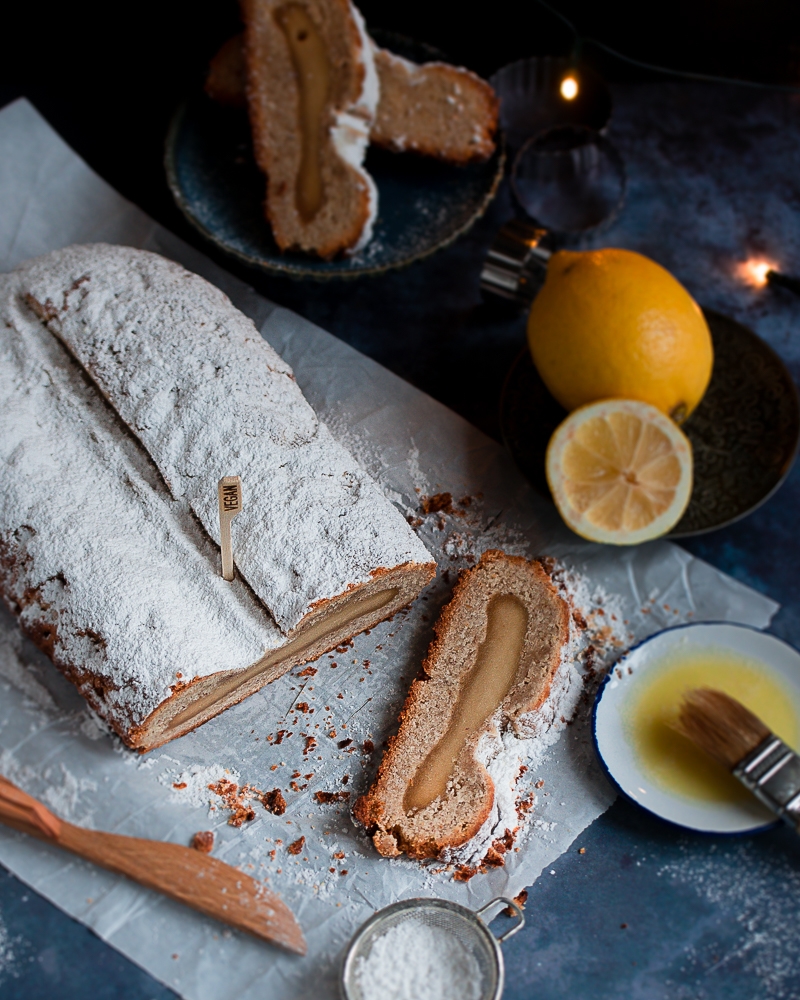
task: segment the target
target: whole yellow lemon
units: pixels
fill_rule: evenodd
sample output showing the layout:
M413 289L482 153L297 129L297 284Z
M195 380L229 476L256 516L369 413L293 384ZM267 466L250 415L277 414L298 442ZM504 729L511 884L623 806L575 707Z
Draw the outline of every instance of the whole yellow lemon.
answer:
M551 394L569 411L600 399L621 398L644 401L681 422L696 408L709 384L713 363L711 333L699 307L683 286L664 268L641 254L621 249L606 248L584 252L558 251L550 259L545 283L533 303L528 320L528 340L534 363Z

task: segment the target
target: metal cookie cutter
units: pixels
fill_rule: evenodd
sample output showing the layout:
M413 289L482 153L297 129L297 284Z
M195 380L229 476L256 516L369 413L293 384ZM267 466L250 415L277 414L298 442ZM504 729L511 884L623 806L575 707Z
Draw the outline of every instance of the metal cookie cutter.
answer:
M548 262L552 251L542 244L549 231L533 223L515 219L503 226L491 246L481 271L480 284L482 291L516 302L521 306L530 304L544 281Z
M375 943L393 929L409 921L414 921L428 928L435 928L448 934L476 961L480 979L480 1000L500 1000L504 983L504 963L500 945L524 926L524 917L521 909L515 901L504 897L497 897L477 911L447 900L435 898L414 898L393 904L375 913L359 930L351 941L344 958L341 976L341 990L344 1000L364 1000L365 995L375 995L364 981L368 971L366 964ZM481 917L498 903L510 908L518 922L498 938L494 935Z

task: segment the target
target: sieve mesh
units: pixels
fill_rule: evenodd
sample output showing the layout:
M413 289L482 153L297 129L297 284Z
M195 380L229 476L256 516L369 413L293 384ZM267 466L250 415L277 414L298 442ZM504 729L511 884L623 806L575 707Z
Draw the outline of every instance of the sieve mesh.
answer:
M409 921L414 921L427 927L435 928L451 936L475 961L479 970L481 1000L491 1000L498 996L502 981L501 959L494 938L480 919L470 910L444 901L432 899L419 899L389 907L372 918L353 941L346 957L343 973L342 986L346 1000L364 1000L364 992L358 971L369 957L375 943L393 929Z

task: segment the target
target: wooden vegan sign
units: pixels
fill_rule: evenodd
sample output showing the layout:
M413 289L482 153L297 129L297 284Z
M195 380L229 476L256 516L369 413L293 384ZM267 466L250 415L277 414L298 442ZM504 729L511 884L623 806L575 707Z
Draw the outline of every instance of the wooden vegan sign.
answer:
M218 482L218 493L220 524L220 531L222 566L222 576L227 581L234 581L234 568L231 537L231 522L234 516L242 510L242 493L241 480L239 476L225 476Z

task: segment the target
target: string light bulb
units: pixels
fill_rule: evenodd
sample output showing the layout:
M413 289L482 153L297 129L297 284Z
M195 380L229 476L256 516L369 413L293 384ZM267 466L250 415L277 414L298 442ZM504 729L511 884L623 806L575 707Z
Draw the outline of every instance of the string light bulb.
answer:
M762 287L766 285L768 280L768 274L773 268L773 264L762 260L752 260L752 259L739 264L739 273L741 277L746 283L756 287Z
M579 91L579 87L578 82L574 75L569 74L563 79L560 86L560 92L562 97L566 100L571 101L576 97Z

